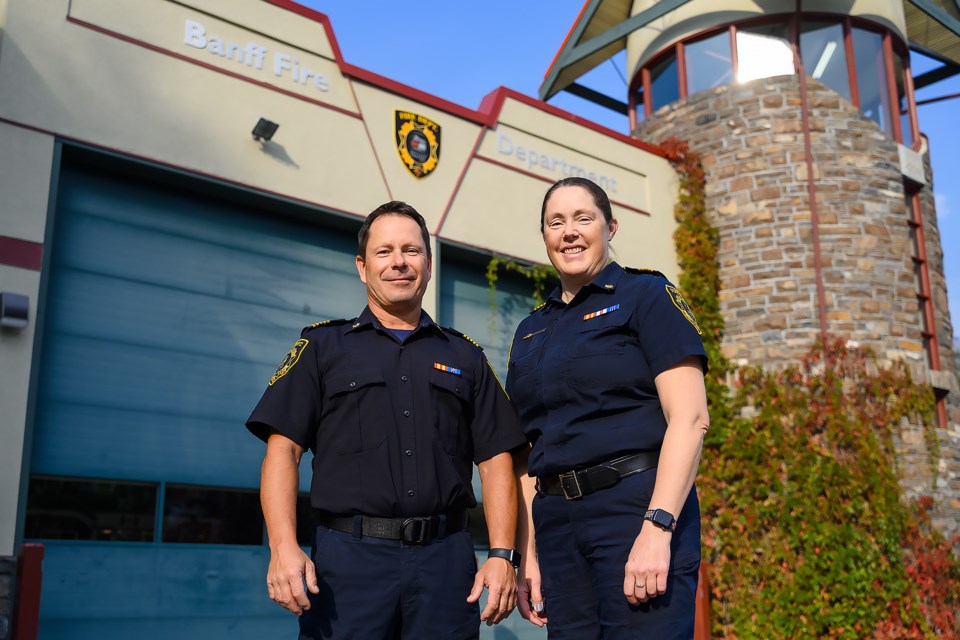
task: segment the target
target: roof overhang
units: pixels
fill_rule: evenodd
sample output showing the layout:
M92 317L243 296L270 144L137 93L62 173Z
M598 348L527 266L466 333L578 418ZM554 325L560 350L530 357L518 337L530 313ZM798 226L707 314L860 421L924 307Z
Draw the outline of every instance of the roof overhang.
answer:
M625 49L628 35L685 4L691 0L663 0L635 15L630 16L633 0L586 0L580 13L548 70L539 91L541 100L547 100L564 89L580 96L591 91L576 84L576 80L598 65ZM960 0L902 0L910 47L945 63L946 67L938 75L925 74L922 86L960 72Z
M903 5L908 37L911 47L927 55L954 66L960 65L960 0L904 0Z

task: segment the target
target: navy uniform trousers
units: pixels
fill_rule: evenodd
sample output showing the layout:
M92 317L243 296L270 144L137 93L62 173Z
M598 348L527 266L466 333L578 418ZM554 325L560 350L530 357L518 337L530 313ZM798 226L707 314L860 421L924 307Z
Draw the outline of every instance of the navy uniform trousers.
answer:
M317 569L319 595L309 594L311 608L300 616L300 640L400 640L426 639L473 640L479 637L479 605L466 602L478 568L472 538L466 529L421 545L411 545L398 541L356 535L318 526L315 531L311 556Z
M567 500L564 496L539 495L532 500L538 561L541 573L549 640L689 640L693 638L695 603L699 565L699 509L695 490L691 492L681 513L671 545L674 557L678 549L689 549L693 540L698 553L687 558L673 557L666 593L636 606L631 606L623 594L624 570L628 555L640 530L649 499L645 489L653 484L647 474L656 474L656 468L623 479L616 485L576 500Z

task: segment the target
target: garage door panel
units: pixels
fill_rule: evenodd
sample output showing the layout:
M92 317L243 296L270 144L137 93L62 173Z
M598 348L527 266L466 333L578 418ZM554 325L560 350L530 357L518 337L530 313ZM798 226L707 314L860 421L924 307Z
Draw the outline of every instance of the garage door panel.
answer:
M98 274L133 287L142 286L171 290L174 294L189 293L295 311L315 305L319 283L330 282L354 300L359 282L352 258L356 251L354 239L338 234L329 234L320 239L325 244L319 247L300 238L290 240L285 249L276 246L273 253L245 246L247 237L267 232L235 213L229 217L229 230L219 229L220 237L204 240L184 236L190 229L190 219L182 220L183 231L176 234L158 232L148 227L140 227L90 216L72 217L78 215L68 212L62 233L72 240L62 251L57 247L57 267L65 272Z
M321 319L356 316L366 300L354 266L356 234L312 225L268 211L248 209L199 193L68 166L61 175L48 296L32 468L35 473L204 483L229 486L256 486L264 447L242 427L277 366L304 326Z

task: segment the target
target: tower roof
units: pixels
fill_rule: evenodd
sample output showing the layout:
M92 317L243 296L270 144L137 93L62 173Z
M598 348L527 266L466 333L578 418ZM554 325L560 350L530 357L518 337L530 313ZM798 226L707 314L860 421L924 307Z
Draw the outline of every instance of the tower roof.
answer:
M595 67L626 48L628 35L655 20L686 4L692 0L662 0L631 16L632 0L586 0L580 13L547 71L539 92L541 100L545 100L560 92L576 85L576 80ZM910 46L953 67L960 67L960 0L893 0L902 2Z

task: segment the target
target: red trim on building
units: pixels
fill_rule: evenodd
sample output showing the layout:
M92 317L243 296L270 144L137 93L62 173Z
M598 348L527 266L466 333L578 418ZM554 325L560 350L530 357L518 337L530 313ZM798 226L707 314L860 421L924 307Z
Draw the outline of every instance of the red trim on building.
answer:
M583 118L508 88L502 86L485 96L481 103L480 111L485 117L485 124L492 128L499 122L499 118L504 102L508 97L548 113L592 130L610 138L656 155L665 158L666 154L657 147Z
M481 113L407 85L380 75L368 70L343 62L340 69L346 76L378 87L410 99L417 101L459 117L475 122L483 124L484 120Z
M848 15L843 22L844 36L844 44L847 62L847 74L852 104L859 110L860 106L859 90L857 77L852 31L852 20Z
M42 266L43 244L21 239L4 236L0 235L0 264L31 270L40 271Z
M883 33L884 73L887 83L887 96L888 104L887 113L889 114L891 127L889 132L895 141L902 143L901 123L899 101L897 94L897 86L893 62L893 48L889 30Z

